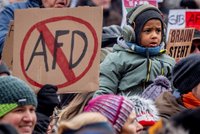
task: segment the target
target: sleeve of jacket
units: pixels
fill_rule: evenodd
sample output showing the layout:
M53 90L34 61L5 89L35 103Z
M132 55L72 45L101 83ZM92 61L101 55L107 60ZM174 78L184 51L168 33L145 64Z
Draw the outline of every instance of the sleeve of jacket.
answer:
M34 129L33 134L46 134L50 121L49 117L41 113L36 112L37 117L37 121Z
M0 35L0 53L2 53L3 47L7 33L8 33L10 21L13 20L14 16L14 6L10 5L6 6L2 11L1 13L0 11L0 32L1 30Z
M116 54L112 53L110 54L108 54L105 60L101 63L100 68L100 75L99 86L99 90L96 91L94 95L94 97L102 94L117 94L119 82L120 82L121 76L120 70L121 66L120 61L118 60L119 62L116 62L116 58L117 59L114 55Z

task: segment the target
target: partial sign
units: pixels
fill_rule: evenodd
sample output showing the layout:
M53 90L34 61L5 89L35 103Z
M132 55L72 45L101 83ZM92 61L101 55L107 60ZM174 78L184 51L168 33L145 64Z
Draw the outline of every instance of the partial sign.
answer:
M200 30L200 11L190 11L186 12L186 17L185 15L186 19L186 27L193 27L199 30Z
M198 9L174 9L169 11L168 19L167 30L167 35L166 42L168 39L170 30L172 29L189 28L194 28L200 30L200 10Z
M158 3L157 0L122 0L122 5L123 13L123 17L121 26L123 27L126 23L126 16L129 11L133 8L138 5L145 4L150 4L155 6L158 7Z
M99 65L100 59L101 35L102 29L102 8L98 7L81 7L77 8L49 9L35 9L17 10L15 14L15 23L14 46L14 54L13 73L28 82L36 91L41 88L44 84L49 84L56 85L59 89L58 93L71 92L84 92L98 89Z
M189 55L190 53L192 41L193 36L194 32L194 29L190 28L186 28L184 29L171 29L170 31L169 38L167 46L167 51L170 56L176 59L176 61L180 60L180 59L185 57Z
M149 4L153 5L157 7L158 5L157 4L157 0L123 0L124 4L124 5L126 8L126 9L135 7L135 6L143 4Z

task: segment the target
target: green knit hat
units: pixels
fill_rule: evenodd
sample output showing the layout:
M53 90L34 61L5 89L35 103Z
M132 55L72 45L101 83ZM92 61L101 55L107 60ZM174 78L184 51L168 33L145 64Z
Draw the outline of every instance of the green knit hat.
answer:
M14 109L20 106L28 105L32 105L36 107L37 107L37 102L36 95L30 87L23 81L16 77L12 76L1 76L0 79L0 117L4 116L5 115Z

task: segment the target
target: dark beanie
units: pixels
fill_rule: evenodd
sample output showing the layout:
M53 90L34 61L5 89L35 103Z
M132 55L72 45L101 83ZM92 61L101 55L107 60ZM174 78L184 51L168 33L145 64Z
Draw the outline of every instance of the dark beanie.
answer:
M181 94L185 94L189 92L200 83L200 54L192 54L187 57L182 59L179 62L178 61L174 67L173 72L172 78L174 87L178 89L178 90Z
M152 19L156 19L160 20L162 27L162 35L164 35L164 22L162 16L163 15L159 12L155 10L157 9L143 9L145 10L141 13L137 15L135 16L137 16L134 21L135 25L135 30L134 28L136 38L136 42L134 43L138 43L136 44L140 45L140 38L141 40L140 36L142 29L147 22L148 21ZM126 18L127 18L128 21L132 14L134 14L136 12L138 7L142 5L140 5L134 8L128 13ZM162 40L163 42L163 39Z
M150 10L147 10L143 12L139 15L136 17L135 22L135 26L136 42L138 44L140 44L140 38L141 40L140 35L142 30L144 26L147 22L148 21L152 19L157 19L161 21L162 29L162 36L164 33L164 26L161 14L157 11L152 9L148 9Z

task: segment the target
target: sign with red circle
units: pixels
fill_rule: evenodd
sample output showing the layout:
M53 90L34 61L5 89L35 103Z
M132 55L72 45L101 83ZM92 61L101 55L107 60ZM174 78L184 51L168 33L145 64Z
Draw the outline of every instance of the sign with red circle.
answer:
M14 36L14 40L18 40L19 44L14 44L13 71L16 75L30 83L33 87L40 88L45 84L51 84L57 86L61 92L78 92L88 90L87 88L89 88L93 85L97 84L97 87L92 86L92 88L98 88L99 62L99 58L100 48L101 42L99 37L101 37L102 15L101 17L102 11L100 8L79 8L68 13L69 15L62 15L64 14L49 16L50 14L54 14L52 10L41 10L40 15L45 16L45 14L48 14L44 19L34 19L36 21L30 25L27 23L28 26L25 25L24 32L23 36L18 37L16 32L22 31L22 24L18 23L19 18L17 17L23 18L22 16L27 19L27 11L30 14L38 14L33 12L37 10L27 10L26 13L21 11L16 13L16 21L14 33L16 36ZM88 17L88 12L91 14L97 15L101 18L100 21L92 21L91 17ZM83 16L79 17L76 16L76 12L81 12ZM61 13L66 12L71 10L58 9ZM95 84L90 84L94 80ZM95 89L89 89L90 90L97 90ZM84 86L87 89L84 90ZM88 87L86 83L90 86ZM73 17L73 13L75 14Z

